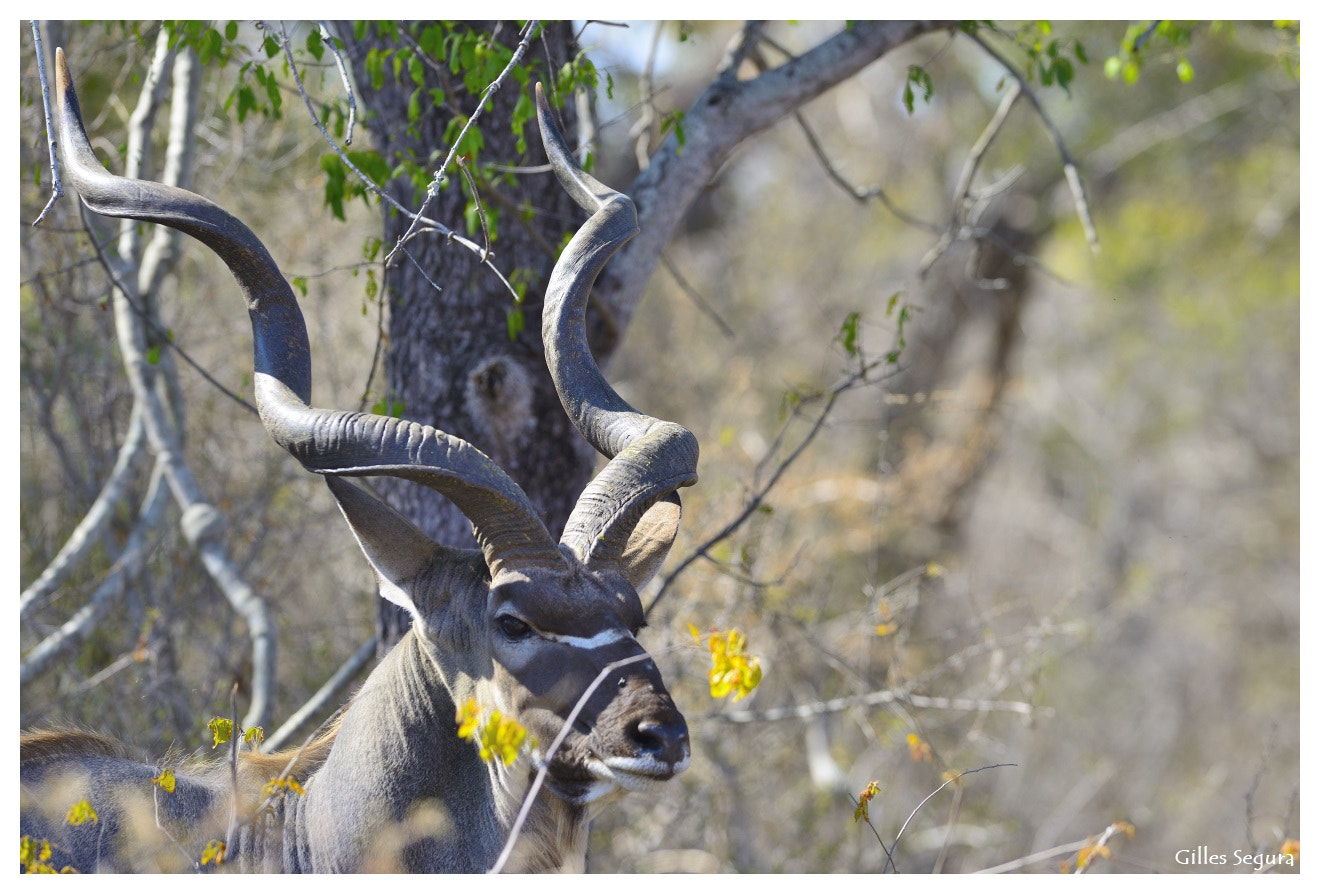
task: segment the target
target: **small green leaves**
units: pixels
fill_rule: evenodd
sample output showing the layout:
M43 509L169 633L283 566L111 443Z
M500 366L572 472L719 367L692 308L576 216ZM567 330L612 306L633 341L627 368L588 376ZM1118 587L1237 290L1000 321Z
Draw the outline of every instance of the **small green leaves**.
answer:
M508 337L511 342L516 340L525 327L525 316L521 306L516 306L506 310L506 326Z
M933 95L933 81L931 77L922 67L915 65L909 65L907 77L903 92L903 104L909 115L914 113L915 94L913 89L914 85L921 88L923 101L928 105Z
M886 356L886 361L890 363L896 363L906 345L904 330L906 323L911 319L912 307L906 303L899 307L902 292L896 292L890 297L886 307L886 316L894 316L894 310L898 308L896 320L895 347Z
M678 152L680 156L686 143L686 136L684 128L685 114L683 110L673 110L662 114L661 119L661 133L666 134L672 130L675 136L678 148Z
M372 413L381 416L386 416L394 418L402 418L405 408L404 402L390 399L382 399L372 404Z
M858 327L860 319L860 312L852 312L845 319L836 338L849 356L854 358L858 356L859 349L858 344Z
M324 47L321 34L319 29L309 29L307 36L305 45L308 52L311 56L319 62L324 54Z
M1176 58L1175 74L1182 83L1190 82L1194 77L1194 69L1185 54L1185 49L1190 45L1194 30L1190 23L1162 20L1137 22L1129 26L1116 54L1107 59L1105 65L1105 75L1112 80L1122 79L1125 83L1132 84L1139 80L1145 63L1150 57L1167 58L1171 55Z

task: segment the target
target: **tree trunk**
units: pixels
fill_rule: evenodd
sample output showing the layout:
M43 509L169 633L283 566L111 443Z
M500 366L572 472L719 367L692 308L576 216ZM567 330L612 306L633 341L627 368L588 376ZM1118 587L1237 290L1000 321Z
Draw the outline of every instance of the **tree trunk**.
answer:
M435 233L412 239L386 275L383 294L388 302L388 347L385 364L388 399L402 403L402 415L469 441L490 456L521 485L557 537L593 468L594 452L574 430L560 405L545 364L540 334L542 298L561 238L585 218L550 173L518 175L515 182L478 186L483 207L500 211L492 261L506 276L516 269L528 275L522 332L510 339L507 315L516 307L509 291L474 252ZM451 76L446 59L425 67L425 89L444 89L445 109L432 109L410 126L407 109L414 86L406 73L399 84L387 63L383 86L374 90L365 74L367 52L392 50L396 44L372 30L357 41L348 26L341 30L357 76L362 106L370 110L364 123L390 167L411 158L434 170L449 150L444 132L456 113L471 115L479 100L462 86L462 72ZM452 503L427 488L383 476L372 482L383 497L440 544L475 547L469 523ZM484 138L481 160L540 166L545 160L534 118L525 131L527 152L520 157L510 123L521 85L510 76L478 121ZM578 52L569 23L546 24L543 38L533 42L523 60L533 71L532 80L552 81L553 73ZM425 215L460 230L469 196L456 165L446 172L450 182L428 206ZM411 623L405 612L381 599L378 626L380 655L394 644ZM384 224L385 251L406 232L411 221L387 207ZM389 184L390 193L405 207L418 208L412 182L399 179ZM519 42L514 24L499 24L498 40L509 47ZM574 102L565 101L563 115L571 135L575 123ZM498 23L476 22L457 26L489 34ZM484 241L479 227L463 234L479 244ZM530 220L518 210L536 209Z

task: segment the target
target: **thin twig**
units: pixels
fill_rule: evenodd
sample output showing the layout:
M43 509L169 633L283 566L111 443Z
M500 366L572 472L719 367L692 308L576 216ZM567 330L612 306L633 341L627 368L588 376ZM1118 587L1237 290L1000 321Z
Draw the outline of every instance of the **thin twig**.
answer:
M970 770L964 771L948 779L923 799L912 811L901 827L894 840L890 855L885 864L885 868L893 866L892 852L897 850L898 843L907 827L920 809L937 794L949 785L960 780L965 776L985 770L1018 766L1007 762L985 766Z
M489 872L496 875L502 871L515 845L535 799L547 776L552 759L574 725L578 716L591 696L604 680L618 669L642 661L652 660L651 654L643 653L609 663L603 667L592 682L586 689L563 722L560 731L550 746L524 799L518 815L510 830L505 846Z
M237 695L238 685L236 681L231 687L230 695L231 705L230 759L231 795L230 815L226 837L226 854L234 853L238 823L238 811L240 796L238 781L238 745L241 735L237 712Z
M344 141L345 146L351 145L356 118L356 101L350 77L345 62L339 49L339 42L332 32L327 22L319 21L318 26L322 38L323 44L327 46L334 57L346 94L349 111L346 135Z
M284 51L299 93L315 126L343 164L357 176L366 189L413 221L413 226L423 225L431 227L440 232L447 238L480 255L482 248L442 223L425 217L419 212L412 211L376 184L350 159L345 151L329 133L317 114L296 67L287 34L281 21L279 28L279 42ZM385 262L388 267L398 245L388 254ZM508 282L501 276L502 281Z
M501 88L505 79L522 58L530 44L532 37L540 31L539 22L533 19L525 25L522 39L515 49L507 65L501 72L482 92L476 108L454 140L442 164L434 173L433 179L428 185L426 198L423 203L422 211L426 210L427 205L437 196L445 178L444 172L454 160L458 147L484 111L487 103ZM411 228L417 226L421 218L420 214L412 216ZM386 257L387 266L397 249L397 245ZM406 232L399 243L407 236Z
M40 30L39 20L30 20L40 81L52 179L52 195L41 212L33 222L32 226L37 226L43 221L56 201L64 195L60 175L56 141L53 127L48 79Z
M998 106L995 113L969 151L953 193L949 221L939 239L922 260L919 269L919 275L924 278L936 262L963 232L973 180L985 153L1001 131L1013 106L1021 96L1022 88L1018 81L1014 81Z
M308 701L291 715L273 734L264 740L261 751L278 751L307 720L318 713L362 670L376 653L377 637L373 634L348 660L344 662Z
M1051 714L1051 709L1024 702L968 698L956 698L922 695L899 689L887 689L806 704L786 706L757 711L745 710L711 714L706 718L735 723L755 723L808 718L825 714L836 713L860 707L873 707L889 704L898 704L921 708L940 710L1017 713L1026 716Z
M896 205L881 186L877 185L861 188L853 186L837 169L829 159L822 145L801 111L794 113L794 118L807 140L809 146L822 166L828 178L839 186L852 198L860 203L864 204L872 199L878 199L885 209L901 221L913 227L934 233L939 233L939 226L915 217Z
M662 254L661 263L665 270L671 275L682 292L690 298L696 306L714 322L726 339L732 340L737 336L732 328L691 284L685 279L667 254Z
M1052 138L1064 165L1065 177L1073 196L1075 209L1093 252L1098 252L1100 245L1077 164L1067 147L1066 142L1023 75L1000 54L976 33L963 31L965 35L1002 66L1009 75L1018 83Z
M456 157L457 166L463 175L472 195L473 202L477 212L483 237L483 249L480 262L484 263L491 255L490 246L491 242L489 229L483 205L477 187L476 180L466 163L462 155Z
M698 559L707 557L711 549L737 531L757 511L771 491L789 468L815 439L822 429L836 402L841 395L862 383L871 381L869 376L881 362L863 364L822 396L824 405L811 424L809 430L755 491L735 516L713 535L699 545L677 565L673 571L665 577L652 601L646 608L646 618L652 612L680 575ZM793 421L791 418L781 429L766 458L774 455ZM757 478L762 474L758 466Z
M122 278L113 264L106 263L102 249L115 237L106 237L94 230L90 220L83 210L84 223L90 240L113 288L121 294L127 305L151 334L157 337L156 344L174 353L216 390L253 416L258 412L254 405L223 384L187 351L172 339L167 328L158 322L144 305L132 295L136 290L125 289L126 280Z

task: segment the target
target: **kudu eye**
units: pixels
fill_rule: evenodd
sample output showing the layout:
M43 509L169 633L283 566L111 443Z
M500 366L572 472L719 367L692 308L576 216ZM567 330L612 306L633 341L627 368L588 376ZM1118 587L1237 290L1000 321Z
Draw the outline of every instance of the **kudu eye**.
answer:
M533 631L529 625L517 617L510 615L503 615L496 619L496 623L503 635L507 638L514 641L523 639L531 635Z

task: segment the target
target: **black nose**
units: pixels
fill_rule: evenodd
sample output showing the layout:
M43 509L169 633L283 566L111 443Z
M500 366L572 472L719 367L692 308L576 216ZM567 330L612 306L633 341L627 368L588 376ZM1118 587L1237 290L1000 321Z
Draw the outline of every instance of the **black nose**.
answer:
M645 719L633 722L628 728L629 738L639 755L646 755L670 764L677 764L688 756L688 729L681 715L673 718L659 719Z

